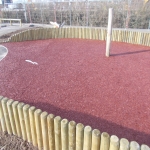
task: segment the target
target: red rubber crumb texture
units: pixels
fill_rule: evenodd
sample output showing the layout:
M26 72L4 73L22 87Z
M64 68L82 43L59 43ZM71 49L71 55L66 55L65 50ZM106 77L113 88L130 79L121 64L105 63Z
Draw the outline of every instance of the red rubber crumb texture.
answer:
M14 43L8 43L2 44L9 49L8 55L0 62L0 94L9 98L27 103L48 112L74 121L83 123L85 125L90 125L93 129L96 128L103 132L107 132L111 135L116 135L120 138L126 138L130 141L132 140L136 141L140 144L146 144L150 146L150 47L135 45L124 43L112 42L111 51L112 56L108 58L105 57L105 42L96 40L68 39L52 39L48 40L31 41ZM30 60L38 63L38 65L34 65L24 60Z

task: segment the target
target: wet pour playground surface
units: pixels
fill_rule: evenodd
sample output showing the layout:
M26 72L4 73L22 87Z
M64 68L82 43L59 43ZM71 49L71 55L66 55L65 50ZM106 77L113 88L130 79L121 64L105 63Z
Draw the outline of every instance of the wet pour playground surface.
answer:
M105 57L105 42L96 40L68 39L51 39L47 40L32 41L13 43L8 43L2 44L8 48L8 54L0 63L0 94L9 98L27 103L48 112L60 116L69 120L73 120L98 129L102 132L107 132L111 135L116 135L120 138L126 138L131 141L134 140L141 144L146 144L150 146L150 75L150 47L148 47L123 43L112 42L111 51L112 56L108 58Z

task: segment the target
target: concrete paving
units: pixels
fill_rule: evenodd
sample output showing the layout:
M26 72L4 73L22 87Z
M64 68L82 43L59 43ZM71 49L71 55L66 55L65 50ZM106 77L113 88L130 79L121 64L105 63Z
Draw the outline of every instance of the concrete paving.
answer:
M5 47L1 45L0 46L0 62L4 57L5 59L6 54L7 56L8 51L9 50Z
M53 27L51 25L47 25L43 24L45 25L39 24L33 24L35 26L31 27L28 27L32 24L24 24L23 23L21 27L20 24L15 24L11 25L7 23L4 24L5 23L0 24L0 37L2 36L10 33L15 32L18 30L22 30L27 29L40 27L43 28ZM8 52L8 49L5 47L1 45L0 46L0 61L4 58L5 58Z
M27 29L41 27L45 28L49 27L53 27L51 25L47 25L43 24L45 25L39 24L34 24L33 23L34 27L30 27L29 28L30 24L22 24L22 26L19 25L21 24L13 24L11 27L11 25L7 23L8 24L1 24L0 27L0 36L2 36L6 34L8 34L14 32L18 30Z

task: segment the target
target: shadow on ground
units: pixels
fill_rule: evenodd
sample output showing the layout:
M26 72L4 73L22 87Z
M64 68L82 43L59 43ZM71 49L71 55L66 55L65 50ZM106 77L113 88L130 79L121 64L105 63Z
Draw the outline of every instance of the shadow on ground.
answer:
M142 50L140 51L128 52L115 54L111 54L111 56L115 56L128 55L141 53L148 52L150 52L150 50Z
M67 110L61 109L57 107L50 104L41 102L42 103L30 103L30 105L36 106L38 109L38 106L42 106L39 108L41 109L48 112L53 114L56 116L61 116L62 119L66 118L70 121L73 120L77 122L75 123L82 123L85 125L89 125L94 129L98 129L102 132L107 132L111 135L116 135L120 138L126 138L130 141L135 141L139 143L140 144L146 144L150 146L150 135L142 132L136 131L132 129L127 128L114 123L103 119L98 117L97 117L87 114L80 112L69 110Z

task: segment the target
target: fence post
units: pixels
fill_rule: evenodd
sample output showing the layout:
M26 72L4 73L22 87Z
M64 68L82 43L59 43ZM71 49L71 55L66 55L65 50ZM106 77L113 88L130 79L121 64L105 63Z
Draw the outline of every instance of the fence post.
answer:
M34 113L35 119L35 123L36 131L37 141L39 150L41 150L43 146L42 134L41 127L41 121L40 116L42 112L40 109L37 109Z
M62 150L68 150L68 120L67 119L63 119L61 122L61 140L62 146Z
M130 144L130 150L140 150L140 145L135 141L131 141Z
M30 124L29 113L29 109L30 105L26 104L23 108L23 112L25 124L26 132L28 142L31 142L31 132L30 127L31 129Z
M17 135L16 127L14 117L12 106L13 101L14 102L11 98L9 101L8 99L7 106L9 116L12 129L12 133L15 135Z
M32 142L34 146L37 146L37 138L35 126L35 121L34 112L36 108L33 106L29 108L29 116L30 122L31 134Z
M113 135L112 135L110 139L110 146L109 150L119 150L119 138L117 136Z
M109 8L109 12L108 21L108 26L107 33L106 46L106 57L109 57L110 55L110 46L111 42L112 28L112 8Z
M92 136L92 128L90 126L86 126L84 130L84 139L83 150L91 150L91 146Z
M141 146L141 150L150 150L150 147L146 146L148 145L142 144Z
M48 132L47 119L48 113L47 112L43 112L41 115L41 126L42 130L43 144L43 149L45 150L49 150L48 136Z
M16 101L15 102L14 101L12 105L14 117L16 126L17 134L20 138L22 134L21 131L21 130L19 118L17 107L19 103L20 102Z
M21 102L21 104L20 102L17 106L19 118L21 130L23 140L27 140L27 138L25 126L25 122L23 114L23 108L25 104Z
M96 129L95 128L92 132L92 146L91 150L99 150L100 148L100 131Z
M69 131L68 129L69 135L69 150L75 150L76 148L76 123L74 121L70 121L69 124Z
M123 138L120 140L120 149L118 150L129 150L129 141L127 139Z
M7 130L9 134L12 134L12 130L9 118L7 107L7 103L8 99L7 98L3 98L1 101L2 108L5 122L6 126L6 130Z
M83 150L83 144L84 130L84 125L80 123L78 123L76 127L76 150Z
M4 97L0 96L0 119L1 127L3 132L7 131L6 126L4 115L2 108L2 98Z
M61 150L61 118L62 117L58 116L54 118L54 126L55 140L55 150Z
M56 117L52 114L49 114L47 118L48 130L49 144L49 146L50 150L55 150L55 141L54 128L54 117Z
M110 137L108 133L104 132L101 134L101 141L100 150L109 150L110 142Z

